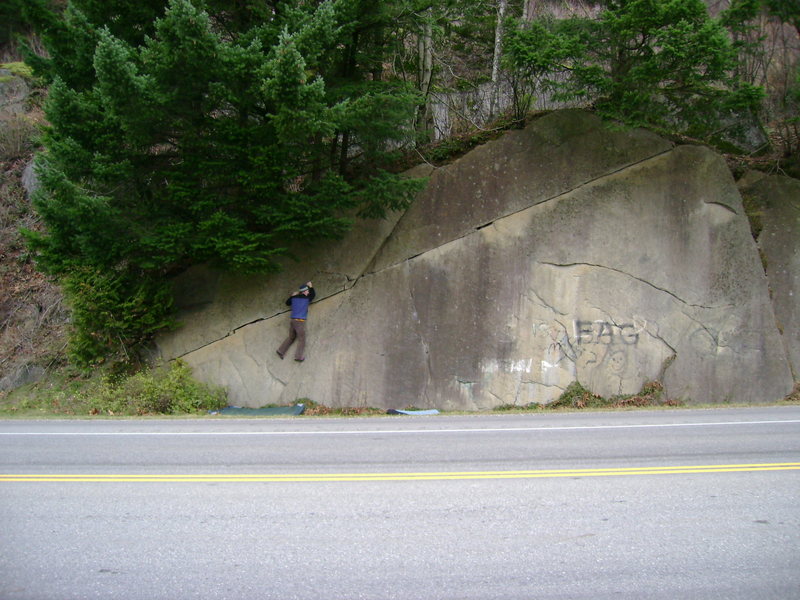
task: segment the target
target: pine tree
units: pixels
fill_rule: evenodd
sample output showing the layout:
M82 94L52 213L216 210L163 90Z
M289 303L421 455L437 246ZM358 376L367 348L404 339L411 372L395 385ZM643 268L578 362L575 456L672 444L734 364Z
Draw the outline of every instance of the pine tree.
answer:
M663 131L677 131L697 136L710 135L723 115L733 110L750 110L756 108L761 97L761 90L732 78L736 62L736 54L726 30L721 23L711 18L702 0L604 0L604 9L596 19L576 17L526 28L525 24L518 25L509 45L509 63L522 70L542 66L548 74L559 73L564 79L549 77L548 82L559 90L562 98L590 102L600 115L635 126L644 126ZM550 57L555 60L549 69L544 62Z
M88 316L77 320L72 354L83 363L115 349L137 347L170 322L171 303L164 278L199 262L247 272L270 272L293 241L340 237L351 224L353 211L371 217L405 206L421 184L380 169L389 144L402 144L417 99L404 83L375 77L383 49L366 34L375 30L374 3L354 0L233 4L184 0L138 2L95 0L71 0L62 18L56 18L35 0L29 13L42 27L51 59L35 61L39 72L53 79L46 110L51 125L46 136L47 151L40 159L43 187L35 203L47 227L46 235L27 234L42 269L64 279L75 313ZM92 303L108 302L116 297L118 313L91 311Z

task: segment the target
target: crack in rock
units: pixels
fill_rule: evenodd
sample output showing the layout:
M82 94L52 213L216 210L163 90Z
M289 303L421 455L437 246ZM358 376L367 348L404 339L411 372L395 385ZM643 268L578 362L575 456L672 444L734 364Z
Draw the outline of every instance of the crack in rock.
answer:
M273 380L282 385L284 389L288 386L288 381L285 381L278 376L271 370L268 361L265 366L265 369L267 373Z
M739 213L733 208L725 203L714 201L705 201L706 206L707 205L720 207L733 214L738 216Z
M627 164L581 182L528 206L501 214L490 221L469 229L462 234L448 241L428 249L423 250L396 263L387 265L378 271L372 269L378 256L408 215L407 211L399 218L369 260L365 261L365 266L360 274L353 276L344 273L333 271L318 271L319 274L341 276L345 277L347 286L318 300L322 300L346 292L355 287L364 276L378 273L382 271L410 261L450 243L467 237L502 220L537 206L553 202L581 188L588 186L629 169L656 159L673 151L671 148L666 150ZM288 309L255 319L237 326L223 336L191 349L184 352L175 358L181 358L224 339L251 325L289 313ZM563 316L566 314L548 305L543 299L539 298L544 306ZM553 263L541 263L548 265L558 267L578 266L582 263L560 265ZM698 306L689 304L667 290L661 290L687 305L692 306ZM660 289L646 281L638 279L648 285ZM587 265L602 268L614 269L597 265ZM639 279L621 271L616 271L634 278Z
M383 270L411 260L449 244L474 235L479 231L506 219L522 213L533 208L554 202L585 187L588 187L627 170L657 159L662 156L668 154L675 149L671 148L633 162L628 163L619 167L583 181L547 197L541 199L527 206L499 214L489 221L467 229L454 237L435 246L423 250L384 267ZM369 262L368 270L373 266L377 258L406 217L406 212L399 220ZM370 270L369 274L380 272L380 270Z
M523 297L532 304L537 305L555 314L563 317L568 316L569 313L563 311L550 304L533 289L529 288L526 293L523 293Z
M543 265L558 268L564 268L566 269L578 267L588 267L611 271L617 273L646 285L673 298L682 304L693 308L710 309L731 308L733 305L724 305L710 306L692 303L682 298L670 290L660 287L647 280L617 268L603 265L584 262L564 263L556 263L544 261L539 263Z

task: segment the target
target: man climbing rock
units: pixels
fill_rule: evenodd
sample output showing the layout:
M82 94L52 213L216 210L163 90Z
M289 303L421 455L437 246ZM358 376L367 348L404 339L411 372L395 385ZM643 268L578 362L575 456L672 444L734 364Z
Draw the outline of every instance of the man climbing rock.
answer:
M291 307L289 335L280 346L277 351L278 356L282 359L291 345L297 340L298 343L295 352L295 361L301 362L305 360L305 348L306 336L305 325L307 318L309 304L315 297L315 291L310 281L304 285L300 286L298 290L292 293L290 297L286 300L286 305Z

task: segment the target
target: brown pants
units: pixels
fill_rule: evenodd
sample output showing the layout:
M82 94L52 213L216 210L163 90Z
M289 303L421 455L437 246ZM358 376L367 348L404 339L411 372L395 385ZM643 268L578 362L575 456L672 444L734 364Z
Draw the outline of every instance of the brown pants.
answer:
M283 342L277 351L281 356L285 355L289 348L296 339L298 343L295 352L295 360L304 360L305 340L306 340L305 321L295 319L291 319L290 322L289 335Z

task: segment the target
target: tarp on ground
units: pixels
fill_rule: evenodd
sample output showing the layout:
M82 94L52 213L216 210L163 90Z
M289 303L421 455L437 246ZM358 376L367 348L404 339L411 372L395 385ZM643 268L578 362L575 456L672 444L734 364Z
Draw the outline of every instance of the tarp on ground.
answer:
M440 413L437 409L417 410L409 410L393 409L389 409L386 414L392 414L415 415L435 415Z

